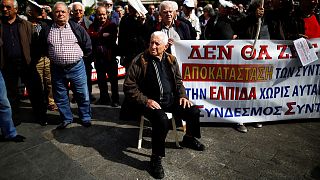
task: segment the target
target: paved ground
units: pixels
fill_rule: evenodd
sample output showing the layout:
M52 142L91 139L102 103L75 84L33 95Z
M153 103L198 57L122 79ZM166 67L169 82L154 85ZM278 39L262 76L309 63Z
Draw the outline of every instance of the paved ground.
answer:
M93 127L85 128L76 123L64 130L55 130L56 124L59 119L58 113L49 113L50 125L44 127L32 122L30 104L26 101L22 105L21 118L23 123L17 127L19 133L27 137L26 143L0 142L0 180L16 180L24 179L28 180L47 179L67 180L114 179L152 179L148 172L148 162L151 151L150 130L145 130L142 149L137 150L138 122L118 120L119 108L111 108L110 106L92 105L93 115ZM209 124L202 124L202 141L207 147L206 152L198 152L187 149L176 149L172 131L167 139L167 154L163 161L166 175L165 179L273 179L320 179L320 120L308 120L288 121L284 123L267 124L259 130L248 125L249 132L245 134L237 132L230 125L213 123ZM75 117L77 108L73 104ZM179 132L181 138L183 133Z

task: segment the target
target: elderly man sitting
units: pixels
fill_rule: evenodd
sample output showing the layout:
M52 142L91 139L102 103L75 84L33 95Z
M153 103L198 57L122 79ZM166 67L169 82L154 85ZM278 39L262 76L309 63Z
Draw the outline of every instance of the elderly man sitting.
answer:
M164 32L156 31L151 36L149 47L146 51L138 55L133 61L128 70L124 83L124 92L127 100L132 103L131 108L137 108L151 121L152 127L152 152L150 165L151 171L151 175L155 178L164 178L164 171L161 162L161 158L165 156L165 141L168 131L169 120L165 113L166 112L172 112L174 116L184 119L186 121L187 125L186 135L183 137L182 146L201 151L205 150L205 146L196 139L201 137L200 130L200 121L199 123L200 112L187 98L176 58L172 55L165 52L165 51L168 46L168 37Z

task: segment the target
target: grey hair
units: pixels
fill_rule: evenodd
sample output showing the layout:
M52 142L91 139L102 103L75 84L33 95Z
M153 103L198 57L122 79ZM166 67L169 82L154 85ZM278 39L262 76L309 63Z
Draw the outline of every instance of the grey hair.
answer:
M85 12L85 6L80 2L76 2L72 3L72 12L74 9L75 4L76 5L80 5L82 8L83 12Z
M18 8L18 4L17 0L14 0L14 8Z
M159 11L161 12L164 7L170 7L175 11L179 10L178 9L178 4L174 1L162 1L159 6Z
M18 4L17 0L13 0L14 6L14 8L18 8ZM1 4L3 1L4 0L1 0Z
M208 12L211 17L215 15L215 12L213 8L212 9L212 5L206 4L208 5L204 6L203 11L204 11Z
M166 35L167 34L161 31L156 31L151 34L151 38L155 36L159 36L161 40L162 43L166 45L168 44L168 36Z
M59 1L55 3L53 7L53 12L55 12L56 6L60 4L64 6L65 6L66 10L68 10L68 7L65 2Z
M260 5L262 2L262 0L251 0L250 5Z

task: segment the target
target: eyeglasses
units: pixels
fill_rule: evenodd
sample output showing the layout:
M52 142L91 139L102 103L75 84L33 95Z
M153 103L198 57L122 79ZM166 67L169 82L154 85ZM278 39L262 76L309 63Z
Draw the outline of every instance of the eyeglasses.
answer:
M106 3L105 2L105 6L112 6L114 4Z
M82 12L84 10L78 9L76 10L72 10L75 12Z

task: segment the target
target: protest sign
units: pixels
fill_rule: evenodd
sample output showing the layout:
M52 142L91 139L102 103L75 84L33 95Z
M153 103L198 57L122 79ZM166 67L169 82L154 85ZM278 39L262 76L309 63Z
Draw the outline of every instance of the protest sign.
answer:
M222 122L239 123L273 121L289 119L312 118L320 118L320 86L319 82L320 70L320 65L319 60L303 67L299 60L292 41L278 41L258 40L253 53L252 40L192 41L181 40L175 42L175 54L179 63L182 77L189 99L197 105L201 111L201 121L206 122ZM317 53L320 51L318 47L320 42L318 39L310 39L311 43Z

